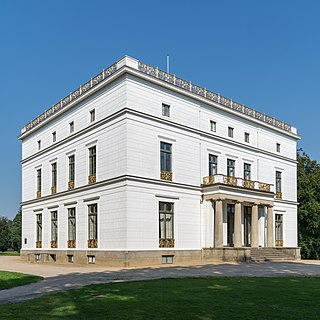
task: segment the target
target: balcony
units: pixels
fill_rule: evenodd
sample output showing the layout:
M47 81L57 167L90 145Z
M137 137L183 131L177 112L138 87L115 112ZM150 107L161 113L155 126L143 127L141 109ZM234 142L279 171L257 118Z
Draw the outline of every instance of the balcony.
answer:
M68 240L68 248L76 248L76 240Z
M174 248L175 242L175 240L173 239L159 239L159 248Z
M74 185L74 181L69 181L68 184L68 190L70 190L74 189L75 183Z
M166 171L161 171L160 175L160 179L163 180L172 181L172 172Z
M259 182L258 181L246 180L241 178L225 176L226 175L216 174L218 175L211 176L207 176L203 178L203 186L208 186L216 184L223 184L247 189L258 190L262 191L273 192L273 185L271 184Z
M96 248L98 247L98 243L97 239L89 239L88 242L88 248Z

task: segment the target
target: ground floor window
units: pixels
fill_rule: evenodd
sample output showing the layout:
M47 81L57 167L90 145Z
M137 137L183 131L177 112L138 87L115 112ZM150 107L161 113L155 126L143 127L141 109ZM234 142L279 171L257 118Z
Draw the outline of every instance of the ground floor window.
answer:
M275 245L278 246L283 246L283 215L281 214L275 214Z
M36 217L36 241L38 242L42 242L42 214L37 214Z
M98 229L97 222L97 204L92 204L88 205L88 247L91 248L96 248L97 246L97 233Z
M159 246L162 247L174 247L174 205L173 203L165 202L159 202L159 240L160 238Z
M69 208L68 211L68 246L69 248L73 248L75 247L76 235L76 212L75 208Z
M58 234L58 224L57 211L52 211L51 214L51 247L53 248L57 248Z

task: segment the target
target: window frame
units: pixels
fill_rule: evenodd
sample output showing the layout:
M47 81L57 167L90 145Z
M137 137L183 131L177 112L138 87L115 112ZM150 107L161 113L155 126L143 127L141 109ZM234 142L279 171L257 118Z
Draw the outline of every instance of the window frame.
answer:
M244 135L244 139L245 143L250 143L250 133L249 132L245 132Z
M243 176L244 180L252 181L251 180L251 164L249 163L244 163L243 172ZM250 178L247 178L248 177Z
M163 141L160 141L160 171L163 172L172 172L172 151L173 145L174 144ZM169 147L169 149L163 148L163 146Z
M51 212L51 241L58 241L58 211L56 210L52 211Z
M213 176L218 174L218 156L217 156L213 154L209 153L208 158L209 156L209 176Z
M235 164L236 166L235 162L237 162L233 159L231 159L227 158L227 177L235 177ZM232 172L233 174L231 175L228 173Z
M37 170L36 168L36 191L41 193L42 185L42 168L38 168Z
M234 138L234 127L228 126L228 137L230 138Z
M166 103L162 103L162 116L167 117L167 118L171 117L171 105L170 105Z
M277 170L276 169L275 175L276 187L275 185L276 189L275 191L278 192L282 192L282 172Z
M159 220L159 239L169 240L173 240L175 232L174 231L174 202L171 202L159 201L158 208ZM170 205L171 209L172 210L167 210L160 208L163 204L163 208L167 208L167 205ZM169 223L170 227L167 226L167 216L171 216L170 217ZM164 224L162 224L162 219L163 214L165 219ZM164 230L164 235L163 233Z
M57 140L57 132L55 131L53 132L52 133L52 143L55 143Z
M72 122L69 122L69 134L70 134L74 133L75 129L74 131L75 128L74 121L70 121Z
M68 156L68 181L70 182L74 182L75 180L75 155L73 154ZM73 159L73 162L71 162L71 159Z
M98 204L96 203L91 203L93 204L88 204L88 240L98 240ZM93 218L93 220L89 219L92 218Z
M95 108L89 111L90 119L90 123L92 123L96 121L96 112Z
M37 215L36 213L36 242L42 242L43 234L42 235L43 231L43 228L42 213L38 213Z
M54 187L57 188L57 162L53 162L52 164L51 162L51 187L54 188Z
M217 122L213 120L210 120L210 131L212 132L216 132L217 126Z
M88 148L88 156L89 166L88 168L89 172L89 176L96 176L97 170L97 149L96 145L95 145ZM94 150L94 154L93 152L90 152Z
M68 241L76 241L77 235L77 229L76 225L77 221L76 216L76 209L75 207L71 207L67 209L68 227Z
M276 143L276 152L280 153L281 151L281 144L280 143Z

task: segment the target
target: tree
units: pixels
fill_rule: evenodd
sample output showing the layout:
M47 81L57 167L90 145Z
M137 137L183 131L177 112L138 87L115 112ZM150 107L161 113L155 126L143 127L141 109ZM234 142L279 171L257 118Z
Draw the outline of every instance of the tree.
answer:
M0 217L0 251L6 251L10 246L10 221L5 217Z
M298 237L299 245L301 248L301 255L303 259L320 259L320 165L316 160L311 160L309 156L300 149L297 155L298 164L297 168L298 188L298 200L299 204L298 209Z
M22 225L22 210L20 206L19 210L16 215L12 222L11 227L11 244L12 248L16 251L20 251L21 247L21 243Z

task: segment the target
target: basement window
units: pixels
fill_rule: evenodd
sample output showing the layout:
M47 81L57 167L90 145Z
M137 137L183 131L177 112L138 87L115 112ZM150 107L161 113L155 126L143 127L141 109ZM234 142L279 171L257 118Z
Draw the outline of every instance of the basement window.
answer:
M41 255L39 254L35 254L35 261L38 262L40 261Z
M89 255L87 256L88 260L88 264L95 264L95 256L93 255Z
M173 264L173 257L175 256L171 255L162 255L162 264Z
M67 255L67 259L68 263L73 263L74 261L74 256L72 255Z

